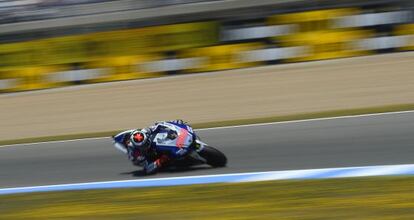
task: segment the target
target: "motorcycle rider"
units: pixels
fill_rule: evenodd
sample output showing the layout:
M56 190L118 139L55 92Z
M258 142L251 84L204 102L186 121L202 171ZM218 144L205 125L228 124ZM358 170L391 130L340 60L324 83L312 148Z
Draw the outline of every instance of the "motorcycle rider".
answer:
M167 133L167 138L172 140L178 137L177 132L171 129L164 125L164 123L171 123L188 125L182 120L172 120L174 121L159 122L152 126L143 129L139 129L132 131L129 139L127 139L125 144L127 147L129 160L135 165L142 166L146 174L152 174L158 171L161 167L167 163L173 158L177 158L181 157L187 153L187 148L172 148L166 149L161 152L159 151L157 152L153 143L153 139L157 133L162 131Z

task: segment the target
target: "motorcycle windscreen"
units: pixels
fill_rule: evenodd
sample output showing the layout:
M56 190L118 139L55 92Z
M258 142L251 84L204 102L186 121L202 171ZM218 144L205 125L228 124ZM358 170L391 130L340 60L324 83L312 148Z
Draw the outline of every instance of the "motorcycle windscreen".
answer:
M114 136L113 135L113 140L118 143L122 143L124 140L125 136L130 134L133 130L134 129L130 130L124 131Z

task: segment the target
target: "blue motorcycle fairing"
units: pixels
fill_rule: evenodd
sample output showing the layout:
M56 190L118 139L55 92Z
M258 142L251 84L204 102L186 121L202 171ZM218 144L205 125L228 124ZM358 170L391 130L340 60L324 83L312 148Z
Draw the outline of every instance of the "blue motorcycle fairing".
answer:
M136 129L132 129L130 130L124 131L114 136L113 135L113 140L118 143L123 144L123 142L125 138L125 136L130 134L131 132L135 130Z
M184 124L180 124L171 122L168 122L166 123L171 124L177 127L179 127L188 131L191 135L195 136L195 133L192 127L188 125Z
M188 151L196 136L192 128L185 124L181 124L170 122L161 122L155 126L163 126L156 129L155 134L151 138L152 147L158 151L163 152L168 152L171 156L175 157L179 156ZM136 129L132 129L130 130L124 131L114 136L113 137L114 142L120 144L115 147L125 152L125 150L119 148L121 144L125 149L124 143L125 137ZM168 132L172 130L176 132L178 136L173 139L168 138Z
M153 146L157 151L168 152L170 156L177 157L181 156L186 153L187 153L194 140L195 135L191 127L186 125L173 123L169 122L164 122L157 125L162 126L158 132L152 137L152 142ZM177 135L176 137L172 138L168 136L169 131L174 131Z

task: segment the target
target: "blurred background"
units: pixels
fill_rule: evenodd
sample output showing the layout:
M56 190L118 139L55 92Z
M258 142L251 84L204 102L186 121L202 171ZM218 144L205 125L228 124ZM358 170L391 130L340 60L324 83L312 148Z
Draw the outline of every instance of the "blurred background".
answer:
M414 0L0 0L0 188L14 187L147 178L137 175L137 169L113 148L110 138L82 139L93 137L107 137L124 130L151 125L155 121L184 119L197 128L204 128L385 112L411 111L411 113L342 120L322 120L318 122L244 128L200 131L201 137L224 152L229 159L229 166L221 169L203 169L158 173L156 177L170 177L281 170L408 164L413 162L414 56L414 46ZM161 219L207 219L211 213L221 219L254 219L264 215L266 219L320 219L322 215L327 219L414 219L414 180L411 176L398 179L356 179L326 181L266 182L255 185L217 185L182 188L166 188L68 192L64 194L41 194L0 196L0 219L113 219L117 216L134 219L141 215ZM348 169L338 173L327 171L334 176L348 175ZM309 62L358 56L362 57L320 62ZM234 69L239 70L202 74L196 73ZM406 168L383 168L387 173ZM69 140L61 142L42 143L42 141ZM376 170L369 170L367 175L377 174ZM24 147L9 144L28 143ZM311 174L311 178L321 178L316 174Z
M10 92L43 89L80 84L158 77L174 74L182 74L231 69L263 65L329 59L410 50L414 49L414 2L409 0L344 0L340 1L318 0L263 0L259 1L237 0L0 0L0 92Z

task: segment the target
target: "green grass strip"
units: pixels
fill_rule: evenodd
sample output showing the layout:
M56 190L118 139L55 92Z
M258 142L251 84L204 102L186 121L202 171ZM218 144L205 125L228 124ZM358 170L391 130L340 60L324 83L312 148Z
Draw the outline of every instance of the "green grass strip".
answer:
M346 116L355 115L375 113L393 112L400 111L414 110L414 104L402 104L400 105L392 105L375 107L365 108L349 109L317 112L305 113L267 117L259 118L243 119L223 121L202 123L192 124L194 128L204 128L241 125L274 122L287 121L308 119L330 117ZM80 134L74 134L54 136L49 136L32 138L28 138L12 140L1 140L0 145L18 144L40 142L55 141L86 138L101 137L111 136L121 131L116 129L116 131L96 132Z
M152 188L82 191L22 194L0 196L0 219L103 219L155 219L196 219L200 220L215 219L333 219L362 219L366 220L405 219L409 220L414 219L414 177L371 177L369 178L357 178L290 181L276 181L249 183L219 184Z

